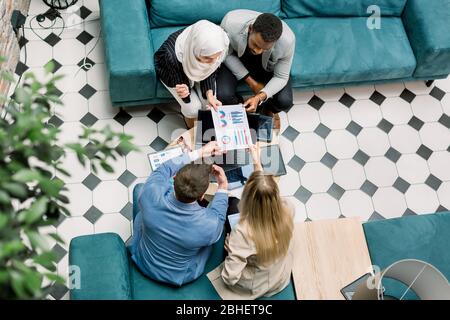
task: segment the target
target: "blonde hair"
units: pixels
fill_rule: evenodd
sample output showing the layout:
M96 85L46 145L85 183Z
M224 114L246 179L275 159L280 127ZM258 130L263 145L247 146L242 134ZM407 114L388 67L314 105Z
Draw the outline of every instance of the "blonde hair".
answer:
M256 246L257 256L257 261L264 265L275 261L287 253L293 233L293 217L284 204L280 196L278 187L272 175L266 175L261 171L255 171L250 177L245 186L243 191L242 198L240 202L241 222L246 222L252 239Z

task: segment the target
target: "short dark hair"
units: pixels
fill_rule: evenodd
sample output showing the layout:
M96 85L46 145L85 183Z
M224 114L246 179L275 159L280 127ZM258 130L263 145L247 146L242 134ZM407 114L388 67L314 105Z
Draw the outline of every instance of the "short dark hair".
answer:
M211 165L207 164L188 164L178 171L174 179L174 187L176 198L180 201L185 203L189 203L198 200L205 193L208 188L209 184L209 176L212 171Z
M281 36L283 29L282 22L278 17L273 14L269 13L263 13L257 17L252 27L253 31L260 33L263 40L268 43L277 41Z

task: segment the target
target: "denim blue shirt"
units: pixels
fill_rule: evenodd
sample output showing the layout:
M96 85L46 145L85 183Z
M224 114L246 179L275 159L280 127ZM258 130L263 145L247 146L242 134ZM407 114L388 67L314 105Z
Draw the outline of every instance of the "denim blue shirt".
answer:
M228 205L228 198L227 193L217 192L208 208L201 207L197 202L191 203L182 203L176 199L171 178L185 165L191 161L188 153L171 160L167 161L151 174L144 186L139 199L140 212L136 216L133 227L134 231L131 250L132 258L142 273L155 280L179 286L196 279L203 273L206 262L211 252L211 246L220 239L222 233Z

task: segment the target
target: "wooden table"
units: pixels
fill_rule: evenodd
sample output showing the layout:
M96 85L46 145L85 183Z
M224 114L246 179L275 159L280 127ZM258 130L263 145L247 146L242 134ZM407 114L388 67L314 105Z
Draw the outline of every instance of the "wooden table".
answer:
M341 218L343 219L323 220L295 224L294 238L295 242L293 276L297 299L302 300L328 299L339 300L345 299L340 290L344 287L371 270L371 262L360 218Z

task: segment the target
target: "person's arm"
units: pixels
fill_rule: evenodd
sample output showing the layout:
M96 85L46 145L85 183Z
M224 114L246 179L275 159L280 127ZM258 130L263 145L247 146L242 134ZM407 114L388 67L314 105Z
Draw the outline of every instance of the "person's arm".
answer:
M238 225L237 229L232 231L229 237L228 246L228 255L225 260L223 265L223 269L221 275L223 280L226 285L232 286L236 284L241 278L242 272L246 268L247 264L247 258L256 253L253 244L248 241L249 237L242 232Z
M290 48L289 52L281 59L277 62L274 68L274 74L271 80L266 84L264 88L261 89L260 94L261 101L264 101L270 98L277 93L283 89L286 85L289 79L295 48L295 42Z
M200 82L200 87L203 97L206 97L209 106L213 108L217 111L217 108L223 104L216 98L216 83L217 71L216 69L209 77L204 80Z
M225 66L230 70L237 79L238 81L243 79L244 78L249 75L249 71L247 69L243 64L237 55L234 51L230 45L229 54L227 57L224 61Z
M211 238L207 245L211 245L217 242L221 237L228 207L228 181L223 169L217 165L213 165L213 174L215 177L218 184L218 188L214 197L207 209L207 215L215 219L215 224L216 228L213 230Z

